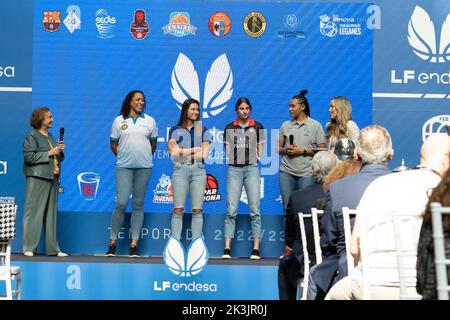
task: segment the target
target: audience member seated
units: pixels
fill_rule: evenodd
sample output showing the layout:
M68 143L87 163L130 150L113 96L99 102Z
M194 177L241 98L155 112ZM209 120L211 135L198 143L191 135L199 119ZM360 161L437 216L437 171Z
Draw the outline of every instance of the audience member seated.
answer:
M393 155L392 144L390 136L386 129L377 125L371 125L361 130L356 145L355 155L362 165L360 172L349 176L331 183L329 189L326 194L325 206L320 228L321 230L321 247L324 258L321 264L314 266L310 271L309 283L307 296L308 300L322 300L333 284L347 275L347 268L345 238L342 213L342 207L356 208L366 188L373 180L390 172L387 166L389 161Z
M369 185L357 208L358 212L356 218L351 243L351 252L356 261L359 261L360 254L359 237L361 230L359 214L382 213L388 214L403 213L411 214L416 213L420 215L425 209L428 199L429 191L440 183L441 175L449 168L450 137L443 135L432 135L422 144L420 165L413 170L390 174L377 179ZM326 298L332 300L362 299L362 278L361 265L359 262L354 273L336 283L330 291ZM370 288L371 299L399 299L398 269L394 268L389 273L385 270L376 275L377 283ZM372 261L391 263L397 261L395 253L388 255L380 253L376 255L371 255ZM382 245L388 248L395 247L395 239L393 234L386 234ZM415 268L416 258L403 261L405 268ZM416 248L419 237L420 224L415 236L408 238ZM384 230L393 230L391 219L386 219L387 223L382 226ZM407 225L402 224L402 229L409 228L414 231L417 226L413 222ZM368 227L370 228L375 220L380 221L379 217L375 216L368 219ZM411 295L411 290L407 290L407 295ZM389 282L389 286L381 285ZM372 246L369 242L367 246Z
M437 300L437 295L436 274L434 248L432 233L431 210L430 204L434 202L439 202L444 207L450 207L450 168L445 174L437 187L432 192L427 205L419 238L417 257L417 262L416 266L417 270L417 292L422 295L423 300ZM446 257L450 256L450 215L443 215L444 242ZM447 269L449 282L450 284L450 269Z
M335 167L338 162L337 156L330 151L320 151L312 158L312 171L315 182L313 185L293 192L290 197L287 208L285 226L285 243L286 247L282 257L279 262L278 277L279 296L281 300L295 300L297 292L297 280L303 276L304 270L304 257L302 247L298 214L300 212L307 214L311 213L311 208L315 206L315 200L324 196L322 184L328 173ZM310 259L312 263L315 263L314 245L311 219L305 219L305 228L307 236L307 245Z

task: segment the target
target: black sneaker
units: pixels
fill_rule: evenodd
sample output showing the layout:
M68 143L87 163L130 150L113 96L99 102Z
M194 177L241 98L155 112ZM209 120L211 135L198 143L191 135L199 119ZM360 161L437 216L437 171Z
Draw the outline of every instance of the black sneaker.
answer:
M104 255L109 256L111 257L116 256L116 245L114 244L111 245L110 244L107 252L107 253Z
M137 246L130 246L129 249L129 257L140 257L140 255L137 250Z
M253 249L252 254L250 257L250 259L255 260L260 260L261 258L259 254L259 250L255 249Z
M224 259L231 259L230 250L231 249L226 249L225 248L224 253L221 258Z

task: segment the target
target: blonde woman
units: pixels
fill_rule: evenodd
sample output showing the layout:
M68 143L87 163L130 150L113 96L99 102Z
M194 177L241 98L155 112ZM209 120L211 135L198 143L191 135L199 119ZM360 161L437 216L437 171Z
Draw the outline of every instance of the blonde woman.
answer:
M330 112L330 122L326 126L326 138L329 150L333 151L336 141L342 138L347 138L356 143L360 130L358 126L352 119L352 108L350 103L348 99L341 96L337 96L332 99L330 103L329 114Z

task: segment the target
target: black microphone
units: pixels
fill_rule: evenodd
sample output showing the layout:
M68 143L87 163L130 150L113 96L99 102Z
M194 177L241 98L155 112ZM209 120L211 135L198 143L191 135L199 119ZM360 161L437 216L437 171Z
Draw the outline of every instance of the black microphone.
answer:
M450 136L450 127L448 124L446 127L447 134Z
M63 141L64 132L64 128L62 128L64 127L60 128L60 139L58 140Z
M289 136L289 144L292 145L294 144L294 137L291 133Z

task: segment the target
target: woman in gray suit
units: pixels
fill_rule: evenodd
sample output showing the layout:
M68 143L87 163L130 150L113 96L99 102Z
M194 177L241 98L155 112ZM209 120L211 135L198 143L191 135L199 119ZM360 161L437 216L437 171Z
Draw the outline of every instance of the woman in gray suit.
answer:
M25 138L23 145L24 163L24 173L26 177L25 209L23 221L23 251L25 256L33 256L39 243L42 228L44 225L45 233L45 243L47 255L55 255L61 257L67 256L66 253L61 252L56 239L57 213L57 200L59 187L60 165L64 157L63 150L65 145L61 140L57 143L53 135L47 130L52 127L53 121L53 116L47 107L42 107L35 110L32 114L30 120L30 124L33 128Z

